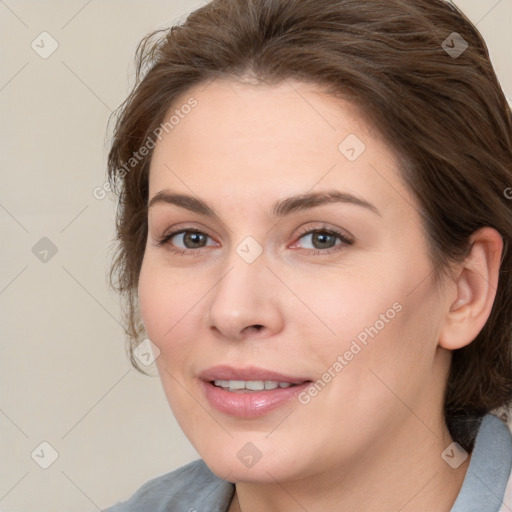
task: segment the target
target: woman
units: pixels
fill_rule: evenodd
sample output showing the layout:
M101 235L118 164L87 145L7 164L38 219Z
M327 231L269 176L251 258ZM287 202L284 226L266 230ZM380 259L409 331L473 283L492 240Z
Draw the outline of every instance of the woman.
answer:
M114 512L142 510L275 511L481 511L510 510L512 443L506 424L498 416L510 405L512 394L511 328L512 204L506 193L512 183L512 118L480 33L453 4L439 0L216 0L191 14L182 25L148 36L138 50L138 83L120 111L109 157L109 177L120 198L117 225L119 251L112 269L114 285L126 298L126 319L133 364L140 343L151 344L170 408L202 459L145 484L129 501L108 510Z

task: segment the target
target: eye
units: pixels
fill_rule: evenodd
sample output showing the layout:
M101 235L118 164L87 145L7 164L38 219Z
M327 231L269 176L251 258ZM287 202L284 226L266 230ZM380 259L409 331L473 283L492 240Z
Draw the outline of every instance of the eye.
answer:
M182 230L172 232L164 236L158 243L159 246L168 245L171 250L182 253L189 250L200 249L207 246L215 245L215 243L208 243L208 240L213 241L206 233L196 229L180 229Z
M319 228L315 229L304 229L292 247L298 247L314 254L324 254L340 250L345 246L354 244L353 240L343 233L330 228ZM216 242L208 235L201 230L184 228L167 234L157 242L157 246L168 246L169 250L181 254L200 254L203 248L216 245Z
M316 251L316 253L327 253L341 249L344 245L352 245L353 241L347 235L332 229L321 228L319 229L307 230L301 234L298 240L294 245L300 244L300 248L310 250Z

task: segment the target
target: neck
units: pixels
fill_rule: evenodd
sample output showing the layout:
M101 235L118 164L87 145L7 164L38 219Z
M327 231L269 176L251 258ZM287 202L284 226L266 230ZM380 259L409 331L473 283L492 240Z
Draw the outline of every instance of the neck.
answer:
M354 463L329 469L325 472L306 479L269 483L239 482L236 486L236 491L229 512L290 512L300 510L319 512L330 508L340 512L363 510L367 512L425 512L429 511L449 512L461 488L469 463L470 457L455 470L441 458L441 454L453 441L444 422L440 421L437 427L427 427L415 416L411 415L409 421L401 426L400 432L395 430L383 436Z

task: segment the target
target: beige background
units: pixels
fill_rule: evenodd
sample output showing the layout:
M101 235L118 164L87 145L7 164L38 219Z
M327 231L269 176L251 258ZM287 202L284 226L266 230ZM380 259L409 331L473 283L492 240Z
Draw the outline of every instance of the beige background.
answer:
M107 118L125 97L133 81L133 55L139 39L151 30L175 23L204 2L101 0L44 1L0 0L0 39L3 57L0 75L0 165L2 181L0 192L0 227L2 235L0 269L1 354L0 367L0 512L96 511L129 496L143 483L198 457L171 415L157 377L144 377L132 370L124 353L118 298L106 286L106 275L113 232L113 204L109 198L96 199L92 191L105 183L105 161L108 147ZM512 0L458 0L458 4L476 24L488 42L495 66L507 96L512 99L512 67L511 52ZM44 60L30 45L45 30L59 44L55 52ZM47 242L38 247L39 259L31 250L44 236L50 239L58 252L41 262ZM39 443L47 441L59 455L47 470L38 465L50 462L51 449ZM52 47L47 35L40 52Z

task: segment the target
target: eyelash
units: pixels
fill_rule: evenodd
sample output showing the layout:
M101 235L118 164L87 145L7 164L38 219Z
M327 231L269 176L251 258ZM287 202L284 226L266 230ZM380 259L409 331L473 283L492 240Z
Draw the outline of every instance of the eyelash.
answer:
M342 244L338 244L331 248L327 249L302 249L314 255L325 255L340 251L345 246L353 245L354 241L345 234L332 228L322 227L313 229L303 228L297 237L297 242L306 235L317 233L321 233L335 236L341 240ZM188 232L203 235L210 238L208 234L198 228L186 227L170 233L161 238L156 244L159 247L163 247L164 245L168 245L171 252L182 255L200 256L206 247L195 249L181 249L173 247L169 242L176 235Z

